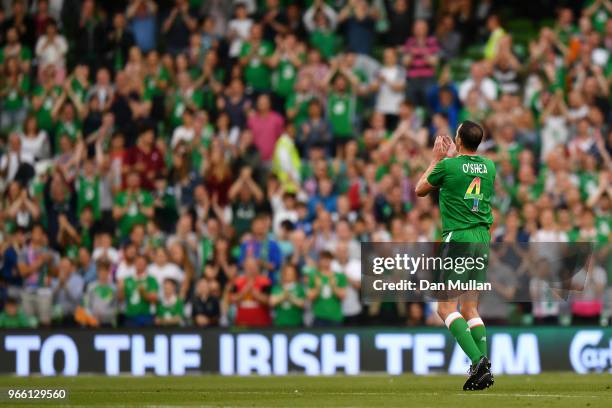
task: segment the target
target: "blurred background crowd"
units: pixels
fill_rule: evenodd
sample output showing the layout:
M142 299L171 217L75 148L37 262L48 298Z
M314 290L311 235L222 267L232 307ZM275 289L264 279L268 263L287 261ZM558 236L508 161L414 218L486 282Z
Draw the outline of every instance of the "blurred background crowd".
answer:
M521 324L582 322L607 324L612 313L610 233L612 194L610 85L612 77L612 1L367 0L1 0L0 5L0 327L193 325L198 326L323 326L372 324L439 325L434 301L361 304L360 297L360 241L431 242L441 239L437 197L416 198L413 185L429 162L433 137L439 134L453 135L460 120L481 122L487 133L480 152L494 160L498 168L492 241L513 244L531 242L593 242L597 250L587 273L581 270L584 289L568 305L557 302L546 282L547 258L533 259L541 268L521 268L525 254L499 258L511 272L494 281L495 292L481 312L488 322ZM532 303L513 303L519 289L530 293Z

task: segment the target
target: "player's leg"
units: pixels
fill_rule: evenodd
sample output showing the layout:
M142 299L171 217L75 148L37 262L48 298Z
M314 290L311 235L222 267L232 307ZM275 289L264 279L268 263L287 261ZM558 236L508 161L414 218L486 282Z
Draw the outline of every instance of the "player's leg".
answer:
M490 250L489 245L490 238L489 231L485 228L477 228L465 232L463 239L470 243L467 249L468 254L474 261L475 266L481 264L485 266L482 268L475 267L467 272L470 280L480 283L486 282L486 275ZM467 321L473 338L482 353L486 356L487 352L486 329L483 321L478 312L478 303L479 291L470 291L461 295L460 299L461 307L461 312Z
M461 314L466 320L471 333L471 335L474 341L483 355L487 356L487 349L486 328L483 321L478 312L478 295L476 292L472 292L461 297Z
M453 300L438 301L438 313L441 318L459 345L469 358L474 365L482 358L483 354L475 342L472 336L466 320L462 314L457 311L457 300L451 299Z

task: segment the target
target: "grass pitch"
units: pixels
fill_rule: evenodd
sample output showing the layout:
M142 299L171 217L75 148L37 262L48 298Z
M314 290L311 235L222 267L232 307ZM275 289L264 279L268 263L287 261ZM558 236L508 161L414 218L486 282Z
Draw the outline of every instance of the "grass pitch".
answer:
M461 392L464 377L443 375L419 377L411 375L397 376L376 375L319 377L308 377L299 375L282 377L225 377L210 375L179 377L120 377L82 376L70 378L32 378L0 377L0 406L98 406L117 407L160 406L303 407L319 408L334 407L419 407L490 407L494 408L513 407L552 407L591 408L612 406L612 374L577 375L566 373L551 373L534 376L497 376L494 388L480 392ZM49 401L39 400L8 400L7 389L38 389L66 389L68 397L64 400Z

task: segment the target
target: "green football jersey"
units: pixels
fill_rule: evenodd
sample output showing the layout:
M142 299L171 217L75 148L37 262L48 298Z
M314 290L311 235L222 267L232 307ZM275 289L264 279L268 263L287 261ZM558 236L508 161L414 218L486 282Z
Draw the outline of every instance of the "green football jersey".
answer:
M159 289L157 281L151 276L147 275L143 277L137 277L131 276L125 279L124 288L126 303L125 315L130 317L151 315L151 304L146 299L142 297L139 287L142 286L147 293L157 293Z
M316 284L316 277L318 276L321 281L321 286L319 295L312 303L312 308L314 316L321 319L341 322L343 319L342 306L342 302L333 292L329 277L318 271L314 271L309 277L308 288L314 288ZM346 274L335 272L334 274L336 281L337 287L344 288L347 286Z
M495 165L491 160L478 156L461 155L454 158L446 158L439 162L428 177L427 181L434 186L440 187L439 201L442 220L442 228L444 234L451 231L468 229L480 226L490 227L493 222L491 200L494 193L494 183L496 172Z
M98 220L101 215L100 209L99 188L99 177L95 176L91 178L79 176L77 190L77 212L80 214L86 206L91 206L95 219Z
M301 326L303 323L303 309L295 305L288 300L284 300L274 308L274 322L275 326ZM292 296L298 299L305 299L305 294L304 289L302 285L298 283L295 283L286 288ZM273 287L271 291L271 295L283 295L285 288L279 284Z
M180 298L176 298L171 300L166 300L162 299L157 305L156 314L158 318L168 319L172 318L177 317L183 318L183 309L184 305L182 300Z
M123 215L119 221L119 229L122 237L124 238L128 236L133 226L137 224L146 224L147 218L141 211L141 207L153 207L153 196L147 191L142 190L132 195L125 191L119 193L115 198L115 205L127 209L127 212Z
M355 97L351 94L345 94L331 93L328 98L328 118L330 122L333 133L336 138L349 138L353 133L354 129L353 125L356 111L356 102Z
M270 43L266 41L262 41L259 45L256 51L257 56L249 60L248 64L244 69L244 74L247 85L256 90L269 90L271 83L271 70L265 62L265 59L271 56L274 51L274 46ZM240 57L245 57L250 54L254 45L246 41L242 46L240 53Z
M24 75L20 80L16 87L11 87L5 97L3 106L4 110L9 111L13 111L21 109L26 107L27 99L27 95L30 89L30 79L28 75Z
M283 97L286 97L293 93L295 83L297 76L297 68L292 63L292 62L286 59L282 59L272 74L272 90Z

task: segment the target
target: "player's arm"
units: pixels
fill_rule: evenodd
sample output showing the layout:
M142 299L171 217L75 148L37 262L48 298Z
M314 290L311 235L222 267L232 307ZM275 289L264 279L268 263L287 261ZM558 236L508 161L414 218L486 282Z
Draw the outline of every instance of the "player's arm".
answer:
M451 144L450 138L447 136L437 136L433 149L433 157L431 162L428 167L419 180L415 189L416 195L422 198L438 187L438 185L432 185L428 180L429 176L434 170L440 161L446 156Z

